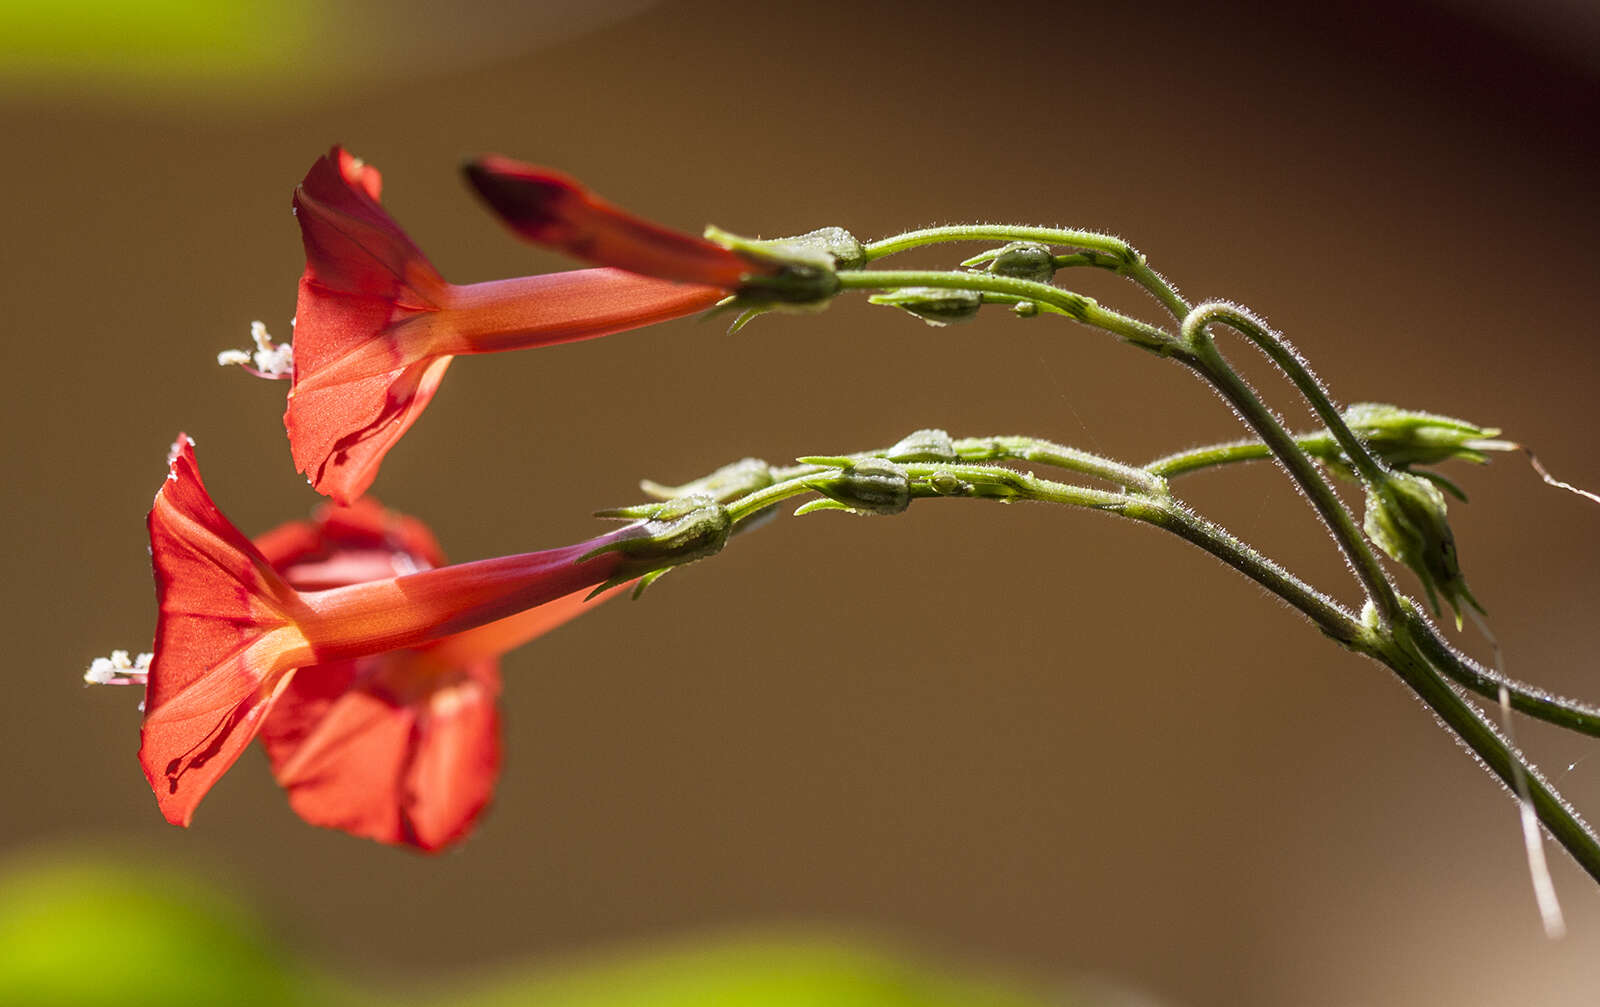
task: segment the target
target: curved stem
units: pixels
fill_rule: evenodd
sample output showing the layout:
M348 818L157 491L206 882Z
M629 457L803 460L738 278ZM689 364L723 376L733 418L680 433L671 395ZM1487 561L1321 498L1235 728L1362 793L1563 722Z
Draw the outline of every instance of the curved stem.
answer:
M1105 330L1143 347L1165 354L1179 348L1179 340L1161 328L1101 306L1094 299L1044 283L980 272L900 270L851 270L839 272L837 278L841 289L889 290L910 287L931 287L1007 295L1047 306L1085 324Z
M1267 445L1305 494L1334 537L1367 593L1386 621L1393 621L1401 614L1398 598L1383 568L1349 512L1312 461L1273 413L1262 403L1253 390L1229 365L1200 328L1193 332L1194 352L1173 355L1206 378Z
M1184 339L1193 340L1210 324L1219 323L1234 329L1259 348L1291 381L1307 400L1327 429L1337 441L1352 465L1367 483L1380 481L1388 474L1381 464L1352 432L1326 390L1289 344L1246 310L1224 302L1207 302L1196 307L1183 321Z
M1115 271L1134 280L1179 320L1189 313L1189 305L1165 279L1149 267L1144 255L1123 240L1112 235L1086 231L1023 226L979 225L954 225L913 230L864 245L868 261L927 245L950 242L991 241L1037 241L1045 244L1069 246L1109 255L1116 260ZM1102 263L1085 261L1086 266Z

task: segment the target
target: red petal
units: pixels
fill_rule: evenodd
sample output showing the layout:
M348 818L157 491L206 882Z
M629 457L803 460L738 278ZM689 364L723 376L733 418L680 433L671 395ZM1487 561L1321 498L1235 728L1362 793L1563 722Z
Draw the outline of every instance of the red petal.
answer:
M308 261L299 288L294 342L294 380L285 417L295 463L318 490L348 504L372 482L384 454L415 420L433 394L449 360L433 353L428 317L446 296L448 285L377 201L379 174L337 147L315 163L295 193L294 205Z
M159 608L153 663L149 672L140 759L164 814L172 823L188 825L195 806L251 739L294 663L310 653L296 622L300 607L296 594L274 574L266 560L216 508L201 482L191 440L181 435L172 453L168 478L156 498L148 520Z
M739 287L745 275L769 272L775 267L749 259L703 239L666 228L636 216L604 200L565 174L496 155L486 155L469 162L464 169L469 181L494 212L523 240L559 250L586 261L665 279L709 285L731 291Z
M453 357L441 356L414 361L401 359L390 369L371 372L371 361L352 361L369 373L309 372L304 380L297 360L295 384L290 393L284 420L297 470L306 474L314 489L345 505L359 498L374 481L385 455L416 421L433 397ZM383 338L374 336L360 352L381 360L392 349Z
M361 163L337 146L314 164L295 191L293 203L307 257L306 277L322 286L350 294L364 294L418 308L432 307L445 283L434 268L377 200L381 180L376 170Z
M499 718L495 698L498 688L498 671L493 688L477 676L433 692L420 725L422 730L406 775L408 798L405 820L410 842L425 850L437 850L465 836L491 799L501 762ZM497 662L489 661L487 668L497 668Z
M288 790L291 805L306 821L389 843L436 850L465 835L489 801L499 766L498 717L493 703L500 687L496 663L490 659L463 671L442 664L422 651L398 651L378 657L306 668L297 674L262 733L278 781Z

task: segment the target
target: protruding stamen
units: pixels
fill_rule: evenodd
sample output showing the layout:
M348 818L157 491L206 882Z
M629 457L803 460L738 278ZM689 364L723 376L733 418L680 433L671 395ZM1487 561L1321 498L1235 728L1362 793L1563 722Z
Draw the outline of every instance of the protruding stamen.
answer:
M153 657L153 653L141 653L135 658L130 658L130 653L125 650L112 651L111 656L94 659L84 674L85 683L100 685L145 685L148 677L148 670Z
M290 379L293 374L293 348L291 343L275 343L263 323L259 320L251 322L251 337L256 347L255 352L234 349L220 352L217 356L218 365L238 365L255 376L273 379Z

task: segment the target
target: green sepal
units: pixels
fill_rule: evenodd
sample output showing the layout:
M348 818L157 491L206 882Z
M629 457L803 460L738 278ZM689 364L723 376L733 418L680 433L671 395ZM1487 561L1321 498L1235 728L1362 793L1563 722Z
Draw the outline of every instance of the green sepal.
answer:
M825 497L809 501L796 508L794 516L799 517L813 512L827 510L836 510L858 515L862 515L866 513L858 509Z

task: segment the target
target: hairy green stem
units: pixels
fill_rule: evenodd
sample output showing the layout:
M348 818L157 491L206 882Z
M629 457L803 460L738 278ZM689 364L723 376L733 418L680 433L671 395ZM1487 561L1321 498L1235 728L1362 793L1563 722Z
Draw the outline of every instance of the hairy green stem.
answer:
M1214 322L1232 327L1263 351L1309 401L1347 461L1367 484L1382 486L1389 473L1349 428L1320 383L1285 341L1241 308L1215 301L1193 309L1125 243L1106 235L1045 229L971 226L917 230L867 246L869 260L934 242L966 240L1031 240L1086 249L1062 263L1114 269L1133 278L1180 320L1179 337L1051 285L982 273L859 270L840 273L840 288L889 290L917 286L976 291L996 300L1029 301L1183 362L1214 387L1261 439L1263 445L1224 445L1159 460L1145 470L1163 477L1207 466L1261 457L1262 450L1277 458L1311 502L1355 572L1373 609L1370 625L1168 497L1129 493L1119 505L1094 505L1173 531L1287 600L1333 638L1388 665L1507 786L1517 790L1523 777L1539 820L1595 880L1600 882L1600 841L1523 755L1443 676L1447 675L1480 694L1498 698L1504 688L1514 709L1587 733L1597 733L1600 711L1558 699L1476 668L1431 633L1411 629L1406 609L1371 545L1308 452L1325 442L1301 445L1218 350L1206 327ZM1001 498L1051 499L1028 492ZM1116 257L1118 266L1102 261L1101 254ZM1054 502L1083 503L1065 497Z
M1149 472L1169 479L1199 471L1239 463L1271 459L1275 456L1264 442L1257 440L1241 440L1204 446L1172 454L1152 461L1143 466ZM1295 436L1296 443L1309 454L1322 460L1328 460L1323 447L1333 447L1333 440L1329 435Z
M1432 665L1460 685L1488 699L1498 701L1500 688L1506 690L1512 708L1529 716L1593 737L1600 737L1600 708L1552 695L1543 690L1483 667L1451 647L1419 613L1410 613L1411 638Z
M1110 256L1116 263L1111 266L1087 256L1081 264L1109 268L1134 280L1180 321L1189 313L1189 306L1170 284L1149 266L1144 255L1123 240L1111 235L1088 231L1005 225L951 225L909 231L865 245L866 258L870 261L915 248L939 243L983 241L1036 241L1044 244L1068 246Z
M1336 439L1347 458L1366 483L1381 481L1388 472L1351 430L1324 387L1289 344L1246 310L1224 302L1207 302L1194 308L1182 322L1182 336L1193 345L1200 338L1209 324L1223 324L1240 333L1260 349L1288 377L1309 403L1330 434Z
M1094 299L1044 283L980 272L908 270L849 270L840 272L837 278L841 289L891 290L909 287L929 287L1005 295L1047 306L1080 322L1112 333L1141 346L1164 354L1180 346L1175 337L1161 328L1101 306Z

